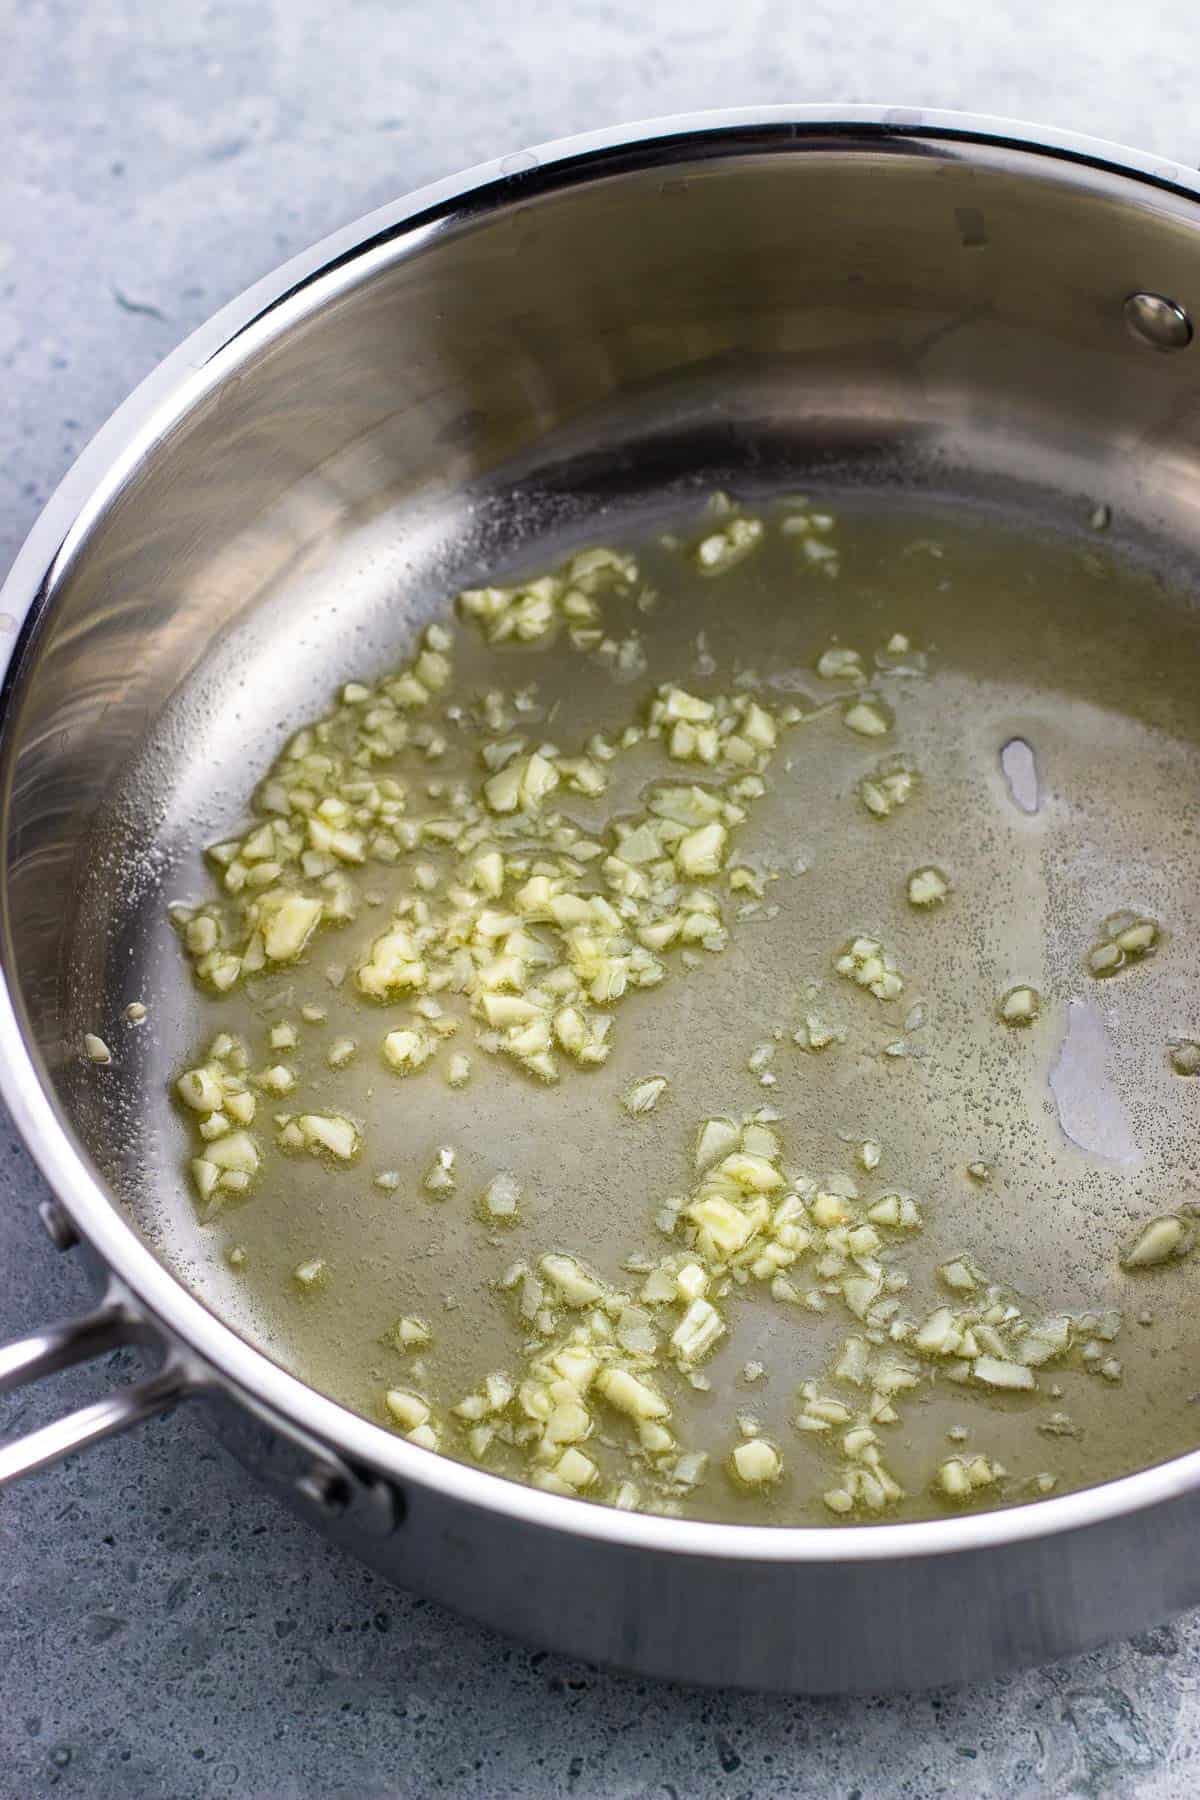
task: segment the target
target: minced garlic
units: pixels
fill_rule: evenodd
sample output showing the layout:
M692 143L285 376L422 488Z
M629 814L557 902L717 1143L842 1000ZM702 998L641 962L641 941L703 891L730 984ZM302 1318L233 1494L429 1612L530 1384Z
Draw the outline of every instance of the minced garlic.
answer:
M634 1117L644 1116L655 1110L668 1085L667 1078L660 1076L656 1076L639 1081L626 1091L622 1098L622 1104L627 1113Z
M501 1222L510 1223L516 1221L521 1193L520 1185L512 1174L502 1172L493 1177L483 1192L480 1203L483 1216L490 1222Z
M833 647L822 653L816 664L816 671L822 679L833 681L848 681L858 684L865 680L861 655L853 648Z
M428 1192L441 1195L453 1192L456 1186L456 1177L455 1173L456 1155L454 1149L448 1145L437 1148L434 1159L424 1178L423 1185Z
M1006 1472L1001 1465L981 1454L969 1458L951 1457L940 1464L936 1476L936 1485L941 1494L953 1501L969 1500L980 1491L994 1485L1003 1479Z
M1027 985L1019 985L1008 990L1001 998L998 1004L998 1013L1001 1020L1009 1026L1022 1027L1031 1025L1038 1017L1041 1007L1041 997L1037 990Z
M866 694L846 706L842 714L842 722L847 729L859 736L874 738L885 736L891 731L893 722L890 710L878 695Z
M1121 1255L1121 1266L1127 1269L1154 1267L1180 1258L1191 1252L1195 1242L1194 1234L1177 1215L1165 1215L1151 1221L1141 1229L1136 1239Z
M877 940L863 935L851 940L834 959L834 967L836 971L869 991L882 1001L897 999L903 991L903 979L892 957Z
M1161 928L1155 920L1128 911L1109 916L1103 923L1100 937L1088 953L1086 961L1089 972L1098 979L1111 977L1130 964L1145 959L1157 950L1161 941Z
M782 1473L782 1459L777 1449L763 1437L756 1437L738 1444L731 1453L729 1461L732 1474L739 1483L748 1488L757 1488L774 1483Z
M863 777L858 784L858 793L864 805L873 816L883 819L889 817L898 809L906 805L916 789L917 779L915 770L905 762L894 759L881 765L871 774Z
M907 897L912 906L922 909L932 908L945 902L950 892L950 884L943 871L934 866L924 866L913 871L907 878Z
M759 519L736 516L731 518L722 526L704 536L696 546L693 561L699 573L710 576L723 574L740 562L757 547L763 536L763 525Z
M290 1125L300 1135L295 1145L290 1137L285 1147L302 1147L317 1155L327 1153L340 1161L352 1161L361 1145L357 1128L349 1119L337 1115L304 1114L289 1119L281 1131L281 1142Z
M419 1319L409 1316L403 1316L396 1322L388 1336L387 1342L393 1347L404 1352L425 1347L432 1341L432 1334L428 1326Z

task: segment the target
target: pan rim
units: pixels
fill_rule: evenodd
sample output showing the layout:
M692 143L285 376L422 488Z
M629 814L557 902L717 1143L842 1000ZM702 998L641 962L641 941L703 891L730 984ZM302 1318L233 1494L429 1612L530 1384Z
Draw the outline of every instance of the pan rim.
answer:
M982 114L854 104L752 107L670 116L562 139L485 163L383 206L325 238L244 291L180 344L132 393L86 447L38 518L0 591L0 606L11 622L1 646L0 750L8 777L7 708L24 649L98 520L173 423L255 351L384 263L418 252L445 227L620 170L782 150L809 151L839 140L859 148L944 143L1047 159L1062 174L1073 165L1116 176L1192 203L1200 199L1200 176L1175 163L1097 139ZM1200 1486L1200 1449L1079 1492L1005 1509L942 1520L836 1528L726 1524L631 1513L547 1493L418 1448L319 1393L239 1336L160 1263L116 1207L57 1111L36 1053L27 1042L7 973L12 961L6 921L0 972L0 1090L25 1145L81 1233L163 1333L198 1358L214 1383L396 1482L403 1492L415 1490L523 1523L624 1548L703 1558L769 1563L864 1563L965 1553L1096 1526L1183 1496Z

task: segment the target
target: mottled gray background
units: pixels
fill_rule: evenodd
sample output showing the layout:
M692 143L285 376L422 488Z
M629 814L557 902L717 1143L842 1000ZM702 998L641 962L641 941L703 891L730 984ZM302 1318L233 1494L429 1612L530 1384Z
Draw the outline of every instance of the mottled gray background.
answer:
M5 566L71 458L129 388L207 313L295 249L404 190L521 143L667 111L758 101L864 100L976 109L1090 131L1197 164L1196 11L1178 1L1116 9L1081 0L963 6L960 0L788 4L783 0L503 0L353 1L7 0L0 8L0 563ZM599 1796L659 1800L751 1796L1155 1796L1200 1792L1200 1616L1067 1665L962 1693L868 1701L786 1701L689 1692L604 1673L515 1646L383 1586L251 1491L191 1417L177 1416L8 1493L0 1507L0 1800L37 1795L126 1796ZM0 1124L0 1336L15 1334L81 1303L82 1272L49 1249L36 1219L37 1180L6 1124ZM0 1427L38 1423L86 1381L0 1404Z

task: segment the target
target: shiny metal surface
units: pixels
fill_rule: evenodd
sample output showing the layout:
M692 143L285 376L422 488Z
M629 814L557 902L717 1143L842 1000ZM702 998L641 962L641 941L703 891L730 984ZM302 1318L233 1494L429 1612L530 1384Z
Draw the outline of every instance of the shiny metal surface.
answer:
M1184 349L1191 343L1193 335L1192 320L1184 308L1164 296L1150 293L1134 293L1125 302L1125 316L1132 332L1152 348L1167 351Z
M408 637L437 597L487 562L517 555L600 509L629 514L733 468L766 485L835 469L844 480L1032 504L1038 494L1110 503L1188 564L1200 546L1200 359L1146 356L1125 327L1128 295L1167 296L1193 312L1200 292L1198 180L1101 145L950 116L799 109L670 122L511 158L367 219L248 293L168 360L87 451L31 535L0 600L10 650L1 748L5 818L0 1082L15 1119L84 1239L206 1395L223 1438L276 1491L386 1573L504 1627L585 1655L684 1678L790 1689L865 1689L967 1678L1071 1651L1200 1599L1192 1542L1200 1514L1200 1454L1089 1491L1003 1513L842 1532L709 1525L607 1511L512 1485L418 1450L322 1397L267 1359L218 1294L208 1307L173 1274L170 1206L148 1207L162 1077L181 1049L168 1006L131 1059L131 1087L102 1090L75 1051L82 1022L167 970L162 901L176 856L229 804L266 719L282 730L352 667ZM193 752L218 711L229 757L222 770ZM9 1473L54 1452L48 1444L13 1450ZM273 671L253 649L286 643Z
M164 1355L162 1367L142 1382L117 1389L98 1401L0 1447L0 1486L142 1421L189 1393L191 1383L180 1356ZM8 1392L127 1344L143 1344L163 1352L159 1335L111 1279L102 1300L91 1312L0 1347L0 1393Z

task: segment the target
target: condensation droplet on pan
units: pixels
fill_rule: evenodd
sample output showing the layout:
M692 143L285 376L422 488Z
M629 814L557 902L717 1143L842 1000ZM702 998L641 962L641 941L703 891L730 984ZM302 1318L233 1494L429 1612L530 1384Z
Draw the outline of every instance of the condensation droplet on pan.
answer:
M1040 803L1039 785L1036 761L1033 749L1025 739L1014 737L1006 742L1000 751L1000 761L1014 805L1030 816L1036 813Z

